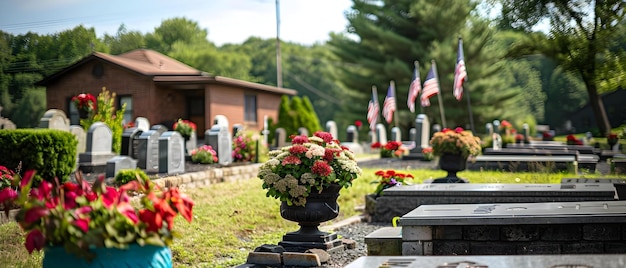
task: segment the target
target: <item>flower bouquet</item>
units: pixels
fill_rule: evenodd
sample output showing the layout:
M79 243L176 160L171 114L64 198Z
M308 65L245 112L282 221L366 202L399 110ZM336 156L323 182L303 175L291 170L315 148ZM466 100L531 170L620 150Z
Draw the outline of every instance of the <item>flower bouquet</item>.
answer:
M413 174L396 172L395 170L379 170L374 174L379 177L379 180L372 182L378 184L376 189L374 193L377 197L381 195L383 190L397 185L402 185L406 184L404 179L410 179L414 178Z
M140 177L118 188L104 186L104 176L100 176L92 186L82 179L80 173L75 174L77 183L69 182L61 184L55 179L55 184L44 181L36 188L31 187L34 171L27 171L23 178L14 180L11 188L5 188L0 196L0 204L18 204L21 208L16 217L16 221L26 233L25 247L31 254L34 250L64 248L65 252L74 254L89 261L93 261L98 256L93 252L103 248L124 249L138 245L142 247L150 245L165 247L172 243L175 233L173 229L174 219L179 214L191 223L194 202L176 188L162 190L148 180L144 180ZM101 261L108 257L100 257ZM44 258L44 265L48 254Z
M188 120L184 120L180 119L172 125L174 130L179 132L185 139L189 139L191 137L192 133L196 131L196 124Z
M191 158L192 162L197 163L206 164L210 164L218 162L218 159L216 151L209 145L204 145L200 147L192 150L191 153Z
M335 184L345 188L350 187L354 179L361 175L361 170L358 166L353 153L347 148L340 145L339 141L335 140L330 133L317 131L312 137L302 136L292 136L292 144L270 152L270 160L261 165L258 176L263 182L262 188L267 190L267 196L276 198L290 205L302 206L306 204L308 195L315 191L320 192L325 188Z
M74 96L71 100L75 105L78 111L81 118L87 118L88 115L93 112L96 111L97 101L95 97L91 94L87 93L88 94L82 93L81 94Z
M432 147L427 147L422 149L423 159L427 161L430 161L434 159L434 152Z
M401 142L397 141L389 141L383 146L381 146L380 156L383 158L397 157L401 157L404 152L403 144Z
M464 158L480 154L481 150L481 142L480 138L475 136L469 131L464 130L463 128L458 127L453 130L445 128L440 132L436 132L430 140L430 145L432 146L434 154L438 156L445 154L455 154L460 155Z

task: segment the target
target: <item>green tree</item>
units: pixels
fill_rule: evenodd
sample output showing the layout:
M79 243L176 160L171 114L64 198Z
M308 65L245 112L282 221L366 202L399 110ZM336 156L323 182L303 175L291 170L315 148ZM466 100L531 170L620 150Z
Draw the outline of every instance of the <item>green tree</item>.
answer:
M590 105L594 113L597 125L602 135L606 135L611 128L603 103L598 93L598 80L600 68L612 54L610 48L617 42L623 43L623 40L615 39L614 32L619 31L624 27L624 9L626 5L622 0L594 1L577 0L571 1L516 0L502 0L502 16L501 25L508 25L512 28L532 32L534 27L546 20L550 22L550 29L548 34L540 33L527 34L528 39L515 45L511 50L510 55L517 56L541 53L554 60L563 70L577 73L584 83L587 90Z
M179 42L187 44L207 43L208 30L200 28L197 22L192 21L185 18L173 18L162 21L161 25L155 28L154 33L147 34L145 38L148 48L158 51L164 54L168 54L172 49L175 43Z
M137 31L128 31L125 24L121 24L115 36L113 36L106 34L103 38L103 43L107 45L111 54L118 55L135 49L142 48L146 47L146 42L144 36L141 32Z
M306 112L306 120L305 125L308 130L312 134L317 131L322 130L319 120L316 113L310 100L307 96L303 96L305 97L302 97L302 103L304 108Z
M297 134L297 129L296 125L297 125L296 119L291 111L292 111L289 97L286 95L281 96L281 102L279 108L278 115L278 119L276 123L276 128L284 128L286 132L287 136L293 134Z

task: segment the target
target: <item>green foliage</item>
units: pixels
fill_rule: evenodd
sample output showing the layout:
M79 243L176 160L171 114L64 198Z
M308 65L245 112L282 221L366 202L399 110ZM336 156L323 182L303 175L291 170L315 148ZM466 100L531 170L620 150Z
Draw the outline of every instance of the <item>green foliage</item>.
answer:
M77 144L77 140L75 136L67 131L55 130L33 129L19 129L15 130L0 130L0 163L10 169L14 170L21 165L21 172L32 170L37 170L35 181L36 184L44 178L48 180L53 180L56 178L63 182L68 180L76 164Z
M292 134L296 134L297 132L296 119L293 114L291 108L289 96L283 95L281 98L281 102L279 107L278 116L278 122L276 122L276 128L284 128L288 136Z
M116 186L120 186L125 184L131 181L137 181L139 176L140 180L138 181L149 181L150 179L146 173L142 169L136 168L138 169L125 169L119 170L117 174L115 176L114 181Z
M209 145L204 145L200 147L192 150L190 154L191 154L191 158L192 162L196 163L205 164L209 164L216 163L218 160L216 151Z
M116 92L110 93L104 86L101 93L97 96L97 111L92 117L80 120L81 126L87 131L91 125L96 122L103 122L112 130L112 151L116 153L121 153L121 144L123 129L123 124L122 124L124 112L126 107L124 103L120 110L115 111L115 103Z

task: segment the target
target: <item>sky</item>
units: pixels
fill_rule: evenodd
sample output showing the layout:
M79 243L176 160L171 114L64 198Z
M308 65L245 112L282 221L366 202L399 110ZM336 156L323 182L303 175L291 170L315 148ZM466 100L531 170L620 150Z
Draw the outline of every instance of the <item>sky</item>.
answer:
M73 28L81 24L86 27L94 27L98 38L106 34L115 35L120 25L124 24L129 31L152 32L167 18L183 17L199 24L200 28L208 30L208 39L219 46L228 43L241 43L249 37L276 38L277 34L276 11L276 0L153 0L1 0L0 5L0 30L16 35L32 32L40 34L52 34ZM279 35L281 40L306 45L328 41L330 32L345 32L347 22L344 13L351 8L352 0L281 0L278 5L280 17Z

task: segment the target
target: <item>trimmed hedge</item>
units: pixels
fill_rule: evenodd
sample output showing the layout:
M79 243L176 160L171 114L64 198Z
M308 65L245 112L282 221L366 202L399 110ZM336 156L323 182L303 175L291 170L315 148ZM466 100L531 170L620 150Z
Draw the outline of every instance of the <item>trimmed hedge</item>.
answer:
M17 169L21 162L21 170L22 175L26 170L37 170L37 175L34 182L36 184L43 179L51 182L57 177L61 183L68 180L71 173L75 170L77 151L77 139L72 133L60 130L40 129L17 129L15 130L0 130L0 164L8 168L13 170Z

